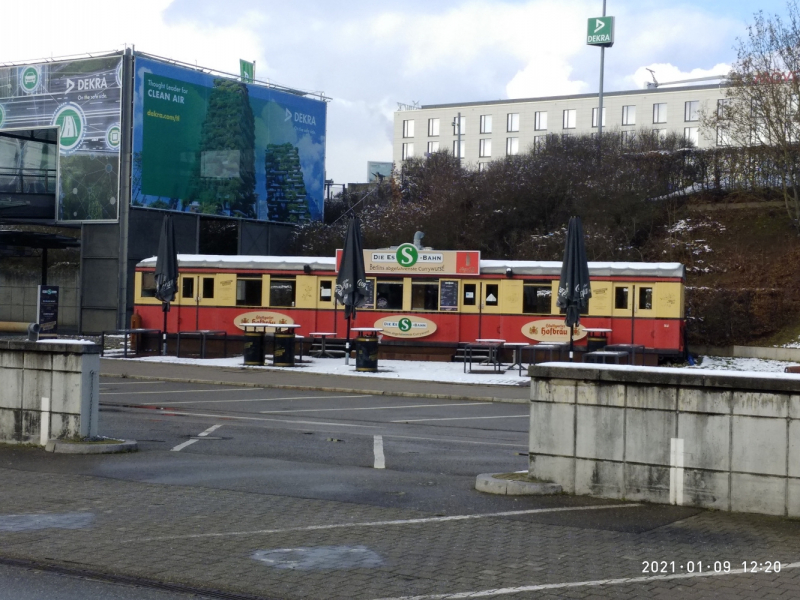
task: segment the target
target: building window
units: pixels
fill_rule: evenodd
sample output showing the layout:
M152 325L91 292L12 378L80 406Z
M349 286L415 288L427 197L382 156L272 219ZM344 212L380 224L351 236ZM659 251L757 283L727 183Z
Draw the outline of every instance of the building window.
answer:
M577 109L568 109L563 111L563 129L572 129L576 128L576 119Z
M691 142L695 146L697 146L699 142L698 127L685 127L684 130L684 138L687 142Z
M481 172L486 171L488 168L489 163L487 162L479 162L478 165L478 171Z
M440 142L438 141L431 141L427 143L427 152L429 155L439 151L439 146Z
M599 108L592 108L592 127L594 128L598 127L598 121L597 117ZM602 114L602 126L605 127L606 125L606 107L603 107Z
M540 131L547 130L547 111L541 112L535 112L535 130Z
M534 136L533 143L533 149L536 154L546 147L547 136L541 135L543 136Z
M479 144L479 157L491 157L492 149L492 139L480 139Z
M507 132L519 132L519 113L508 113L507 116Z
M685 104L685 121L688 122L699 121L699 101L686 101Z
M460 141L460 146L457 140L453 140L453 155L458 158L464 158L465 155L466 143L465 141Z
M237 306L260 306L262 301L262 279L238 277L236 285L236 302Z
M658 124L667 123L667 103L657 103L653 105L653 123Z
M459 133L463 136L466 132L466 117L461 116L460 121L460 132L459 129L459 119L456 115L453 120L453 135L458 135Z
M403 306L403 282L377 280L376 285L377 296L376 305L377 309L392 310L402 310Z
M636 106L629 105L622 107L622 125L636 125Z
M523 286L523 313L528 314L551 314L552 287L544 285L526 285Z
M492 133L492 115L480 115L480 134L488 134Z
M635 140L636 132L632 130L621 131L621 142L623 146L629 145Z
M412 310L428 310L435 311L439 309L439 284L438 279L430 280L412 280L412 293L411 306Z
M270 306L279 307L293 307L295 304L295 280L270 278L270 298L269 302Z
M657 140L662 141L666 140L667 134L668 129L653 129L652 132L654 136Z
M440 118L429 118L428 121L428 136L432 137L440 135Z
M518 155L519 151L519 138L513 137L508 137L506 144L506 155L509 156Z
M716 132L716 142L717 146L731 146L730 133L726 127L718 126Z
M414 120L403 120L403 138L411 138L415 136L414 129Z
M414 143L403 143L402 146L402 160L406 160L412 158L414 155Z

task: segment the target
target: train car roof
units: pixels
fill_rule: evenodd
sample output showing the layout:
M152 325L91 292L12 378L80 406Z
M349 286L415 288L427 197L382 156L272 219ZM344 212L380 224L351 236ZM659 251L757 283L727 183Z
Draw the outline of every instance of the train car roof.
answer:
M590 275L596 277L631 276L685 278L685 266L680 263L611 262L588 262ZM547 275L560 276L562 263L558 261L515 261L493 260L480 260L480 269L482 274L505 274L510 267L515 275Z
M260 256L238 255L206 255L178 254L179 267L185 268L228 269L267 269L303 271L306 265L313 271L326 271L335 272L336 264L335 257ZM685 266L680 263L608 262L589 262L590 275L596 277L627 276L685 278ZM510 267L515 275L549 276L560 277L561 261L526 261L480 260L480 274L505 274ZM156 263L156 256L138 262L137 267L154 268Z

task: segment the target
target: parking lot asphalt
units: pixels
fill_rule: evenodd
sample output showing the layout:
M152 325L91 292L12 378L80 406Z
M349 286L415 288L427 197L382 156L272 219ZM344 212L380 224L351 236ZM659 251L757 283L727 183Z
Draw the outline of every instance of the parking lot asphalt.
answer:
M508 497L483 494L473 489L477 472L525 469L527 440L527 406L489 400L507 392L527 397L528 390L493 386L488 390L472 390L470 386L366 382L352 383L345 378L297 378L284 373L210 369L104 360L101 387L101 434L139 438L142 450L135 454L99 456L52 455L34 447L0 446L0 563L216 598L434 599L455 598L800 598L800 522L791 519L612 501L576 496ZM377 468L378 438L385 468Z

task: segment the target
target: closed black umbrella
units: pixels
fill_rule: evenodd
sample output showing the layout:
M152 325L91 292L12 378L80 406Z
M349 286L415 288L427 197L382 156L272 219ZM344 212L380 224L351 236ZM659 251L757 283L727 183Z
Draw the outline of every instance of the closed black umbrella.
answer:
M155 297L162 301L162 307L164 323L163 328L163 339L162 354L166 355L167 313L170 308L170 304L174 299L177 291L178 281L178 263L173 224L171 215L165 215L162 226L159 243L155 273L155 282L156 286Z
M581 220L578 216L570 218L567 235L557 299L557 306L566 310L565 325L570 326L570 346L569 353L570 361L573 361L573 339L574 327L580 324L580 313L588 307L588 300L592 295Z
M351 318L355 316L356 308L363 306L366 300L367 288L363 255L363 247L360 221L358 217L353 217L348 226L337 281L335 293L337 299L344 307L344 313L347 320L346 363L349 364Z

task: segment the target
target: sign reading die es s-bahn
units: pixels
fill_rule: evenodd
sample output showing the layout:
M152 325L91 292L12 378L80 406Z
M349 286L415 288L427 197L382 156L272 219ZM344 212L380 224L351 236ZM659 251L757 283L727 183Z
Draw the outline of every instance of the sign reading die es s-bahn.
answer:
M609 16L607 17L597 17L588 19L587 34L587 45L592 45L605 47L609 47L613 46L614 40L614 17Z
M480 251L443 251L421 250L417 248L412 244L403 244L393 249L371 250L364 250L364 256L365 270L367 274L400 274L461 275L480 275ZM341 251L337 251L337 265L339 258Z

